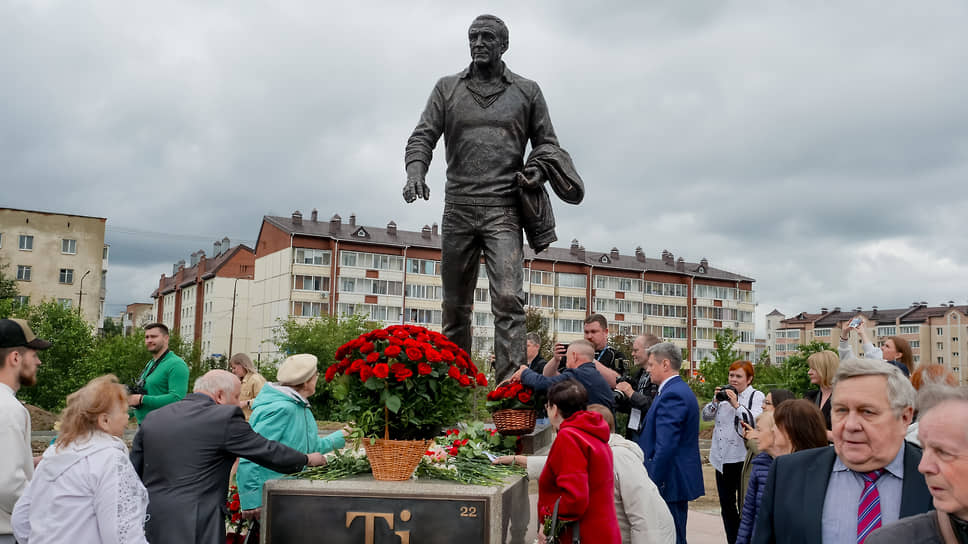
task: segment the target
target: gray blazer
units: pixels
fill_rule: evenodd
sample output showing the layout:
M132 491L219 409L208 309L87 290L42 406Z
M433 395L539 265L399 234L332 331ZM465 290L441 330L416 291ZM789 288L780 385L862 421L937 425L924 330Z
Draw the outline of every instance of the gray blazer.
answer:
M150 412L145 418L133 441L131 460L149 493L148 517L145 533L152 544L220 544L225 542L224 514L230 471L236 457L243 457L278 472L289 473L301 470L307 464L307 455L277 442L268 440L252 430L238 406L217 404L205 394L189 394L182 400Z

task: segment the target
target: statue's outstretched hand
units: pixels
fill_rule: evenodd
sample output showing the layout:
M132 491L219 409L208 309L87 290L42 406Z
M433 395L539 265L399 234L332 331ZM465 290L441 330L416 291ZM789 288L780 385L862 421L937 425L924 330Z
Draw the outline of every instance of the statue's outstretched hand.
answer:
M429 200L429 188L423 178L408 177L408 179L403 189L403 194L404 200L408 203L412 203L418 198L422 198L425 200Z
M526 167L523 172L516 173L516 177L519 187L527 189L537 189L545 180L542 172L539 168L533 167Z

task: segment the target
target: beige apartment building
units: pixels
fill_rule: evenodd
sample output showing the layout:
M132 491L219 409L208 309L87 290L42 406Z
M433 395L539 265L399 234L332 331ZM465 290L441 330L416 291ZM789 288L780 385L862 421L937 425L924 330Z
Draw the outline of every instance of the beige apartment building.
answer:
M249 334L250 286L254 271L254 250L244 245L231 246L228 237L215 242L211 259L201 250L192 253L188 264L183 260L173 264L171 276L161 275L158 288L152 293L153 302L152 313L154 320L165 324L174 333L178 333L182 338L200 346L202 357L229 357L236 352L252 353L254 349Z
M824 308L817 314L802 312L790 318L780 320L777 328L772 332L776 340L775 350L771 353L773 362L781 363L796 351L799 346L815 340L826 342L835 347L839 344L843 324L859 316L864 322L874 344L879 345L886 337L899 336L911 344L915 364L930 362L945 365L965 384L968 376L964 370L968 353L968 306L950 302L937 306L928 306L926 302L914 302L908 308L880 309L875 305L870 311L857 308L850 311L843 311L838 307L831 310ZM863 353L859 335L851 333L851 346L855 354Z
M306 220L298 210L289 217L264 216L256 246L255 273L250 298L252 306L250 338L259 339L253 359L274 360L281 357L271 340L279 322L291 318L308 320L316 316L361 314L385 324L406 323L441 330L440 234L436 223L415 231L400 230L393 221L382 227L358 225L354 214L346 224L338 214L328 221L320 221L315 209ZM711 267L705 259L691 264L665 250L660 258L647 258L639 247L633 255L621 255L616 247L607 252L586 251L575 239L568 248L551 247L537 255L525 246L524 277L526 304L541 311L552 335L563 342L583 338L583 320L592 313L602 313L609 321L611 335L653 334L688 349L693 363L712 353L715 333L729 327L740 335L739 349L748 359L754 354L754 279ZM481 355L492 351L494 333L486 271L480 265L473 316L473 349Z
M96 330L103 324L109 249L105 242L105 218L6 208L0 208L0 263L7 266L4 273L15 278L22 302L37 303L47 300L56 301L66 306L78 309L85 320Z
M120 315L122 330L125 337L131 334L135 328L142 328L146 325L155 321L155 314L153 311L154 305L151 303L132 303L127 305Z

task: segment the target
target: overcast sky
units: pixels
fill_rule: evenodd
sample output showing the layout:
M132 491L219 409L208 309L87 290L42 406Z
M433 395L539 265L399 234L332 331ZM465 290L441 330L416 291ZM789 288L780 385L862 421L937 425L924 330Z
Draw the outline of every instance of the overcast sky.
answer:
M756 278L758 333L764 331L763 315L776 308L788 315L828 307L906 307L914 300L968 302L968 239L964 235L968 196L968 4L962 1L894 2L514 2L56 2L0 1L0 154L3 206L106 217L111 255L106 309L115 315L126 302L145 301L172 263L226 236L252 245L263 216L318 209L322 219L355 212L361 224L417 229L439 219L443 204L443 141L437 148L430 173L431 201L406 205L402 199L404 145L437 78L463 69L470 62L465 31L475 15L490 12L504 18L510 29L509 68L541 84L561 144L570 152L586 184L586 199L577 207L555 202L560 246L577 237L587 249L632 252L640 244L651 258L667 249L693 263L705 256L713 266Z

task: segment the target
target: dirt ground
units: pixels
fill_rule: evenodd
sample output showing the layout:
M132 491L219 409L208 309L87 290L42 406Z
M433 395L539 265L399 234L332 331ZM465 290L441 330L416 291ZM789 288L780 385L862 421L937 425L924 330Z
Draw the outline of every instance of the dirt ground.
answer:
M58 417L56 414L44 410L36 406L27 404L25 406L30 414L32 431L49 431L53 429L53 426Z

